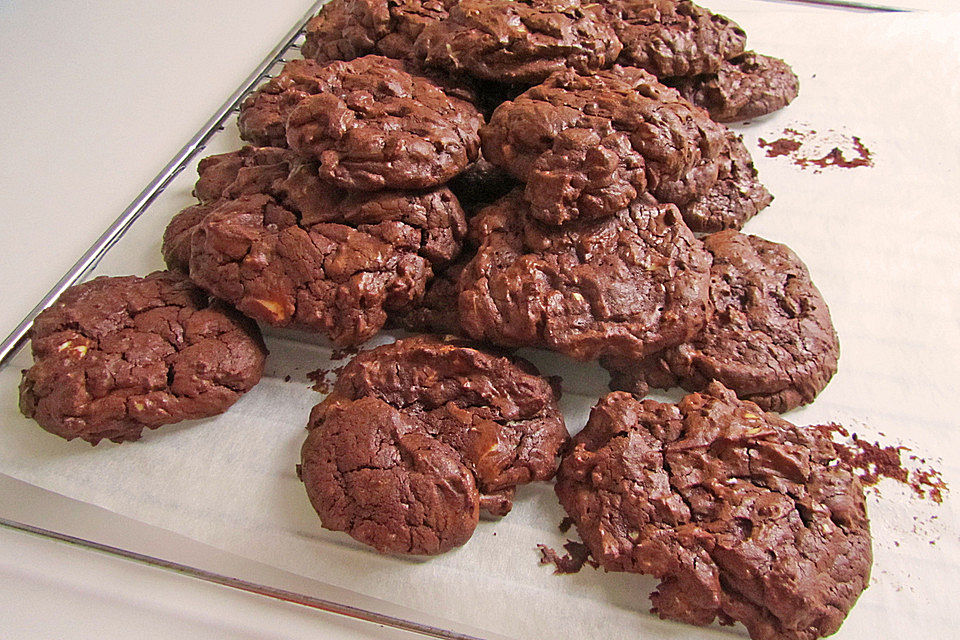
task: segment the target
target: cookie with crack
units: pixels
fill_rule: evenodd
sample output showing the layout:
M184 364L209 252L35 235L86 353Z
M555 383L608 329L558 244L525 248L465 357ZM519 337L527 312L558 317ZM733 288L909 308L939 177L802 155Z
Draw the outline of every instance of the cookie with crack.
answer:
M674 87L689 101L708 110L712 118L719 122L734 122L762 116L783 108L795 99L799 91L799 80L788 64L780 59L748 51L723 63L715 73L677 78L667 78L663 82Z
M104 439L120 442L140 439L142 431L185 420L214 416L225 411L260 380L267 354L256 325L223 305L211 301L207 294L176 273L156 272L145 277L100 277L66 290L55 304L38 315L30 332L34 365L24 372L20 386L20 408L23 414L37 421L46 430L68 440L80 438L95 445Z
M728 130L726 134L726 142L720 156L718 179L706 193L679 207L685 222L692 231L708 233L729 229L741 229L746 222L770 204L774 198L759 180L757 171L750 155L740 136Z
M349 60L369 54L377 54L396 59L415 60L417 56L414 46L415 41L426 25L447 18L449 7L456 4L456 0L330 0L307 25L304 42L301 49L303 56L322 63L337 60Z
M603 363L612 373L612 387L644 395L649 387L665 388L680 386L691 391L702 390L713 380L720 381L743 399L752 401L766 410L782 412L813 401L837 370L839 344L826 303L811 279L807 268L794 252L782 244L730 230L705 237L704 244L713 257L711 272L710 297L714 313L701 333L685 343L637 361L626 358L608 358Z
M440 85L427 78L408 73L402 62L378 56L366 56L346 62L338 61L323 65L311 60L290 61L279 75L244 101L239 118L241 137L259 145L288 146L300 156L319 163L319 175L330 184L348 190L417 189L441 185L460 173L479 157L479 130L484 118L471 103L446 93Z
M621 64L642 68L659 77L688 76L719 71L724 61L744 52L746 33L733 21L686 0L612 0L604 5L612 19L615 30L624 47L617 61Z
M374 397L363 397L354 402L323 403L313 410L308 428L310 432L302 448L299 472L309 498L326 529L343 532L383 553L418 555L435 555L464 544L471 536L478 522L479 496L474 477L453 448L426 432L419 422L387 403Z
M511 84L532 84L544 80L553 72L569 67L587 73L611 66L621 50L621 45L601 6L573 0L461 0L449 9L448 18L425 25L416 43L417 51L427 66L434 66L455 74L464 74L478 79Z
M574 438L561 463L555 490L595 560L606 570L645 573L661 581L651 598L655 613L664 618L699 625L742 622L754 640L810 640L835 633L868 583L872 561L871 538L862 486L847 464L839 462L830 438L815 429L799 427L740 399L716 382L703 392L689 395L676 405L637 399L623 392L610 393L595 406L587 426Z
M330 407L351 406L363 400L377 399L400 413L406 421L453 449L475 478L481 508L495 515L503 515L510 510L514 491L518 485L552 479L556 466L558 453L568 436L557 402L558 394L533 366L525 361L484 352L462 341L428 336L416 336L360 353L341 372L330 395L314 411L315 416L325 416Z
M588 76L569 71L560 72L496 109L488 124L481 131L484 157L526 183L525 197L531 204L531 215L545 222L558 225L573 220L612 216L648 190L661 201L683 205L706 193L717 181L726 128L711 121L705 112L693 106L642 69L619 67Z
M509 347L543 347L584 361L610 354L632 354L639 359L669 346L687 341L700 331L708 315L709 255L683 222L676 208L639 199L612 217L553 227L533 220L521 192L515 191L471 219L472 232L479 239L479 251L460 276L459 319L465 333L475 339Z

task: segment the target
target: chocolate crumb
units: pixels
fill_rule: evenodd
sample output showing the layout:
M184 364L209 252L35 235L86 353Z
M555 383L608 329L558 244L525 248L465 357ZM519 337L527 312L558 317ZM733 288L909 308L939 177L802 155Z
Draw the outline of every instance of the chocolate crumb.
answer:
M761 137L758 142L761 147L767 147L766 153L767 157L775 157L787 155L800 149L801 143L797 141L786 138L781 138L772 142L768 142Z
M814 167L817 172L831 166L843 168L870 167L874 166L871 152L863 143L859 136L849 136L832 131L820 133L813 129L804 130L788 127L783 129L783 137L772 141L761 138L757 141L761 148L765 148L767 157L788 156L794 164L802 168ZM824 154L821 155L824 144L837 144ZM849 159L845 153L850 154Z
M342 360L348 358L348 357L357 355L360 351L359 347L348 347L346 348L338 349L331 351L331 360Z
M949 490L940 472L930 466L925 459L912 454L907 457L908 462L924 466L912 469L905 465L903 453L911 451L908 447L902 446L884 445L878 442L870 442L849 431L841 425L832 423L815 427L833 439L839 459L850 465L865 486L875 486L884 478L892 479L910 488L916 497L923 499L929 499L938 504L943 502L944 494ZM839 436L847 440L838 442Z
M588 548L582 543L569 540L563 545L568 554L561 556L553 549L543 544L537 544L542 556L540 561L541 565L551 564L555 565L554 575L578 573L585 565L589 565L595 569L600 565L591 558Z
M284 378L284 382L290 382L292 378L291 375L286 375Z
M571 527L574 523L572 518L566 515L561 521L558 526L559 530L563 533L566 533Z
M320 368L307 373L307 379L314 383L310 388L320 393L329 394L333 383L326 378L331 371L327 369Z

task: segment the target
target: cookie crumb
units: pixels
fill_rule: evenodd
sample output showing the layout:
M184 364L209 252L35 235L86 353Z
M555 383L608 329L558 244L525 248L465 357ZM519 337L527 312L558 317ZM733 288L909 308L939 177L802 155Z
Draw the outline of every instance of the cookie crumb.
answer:
M780 139L769 141L763 138L758 139L759 147L766 149L766 157L775 157L786 156L797 166L804 168L813 167L815 172L820 172L827 167L852 168L874 166L873 155L859 136L846 135L830 130L821 133L813 129L788 127L783 129Z
M865 440L841 425L834 423L814 426L832 439L840 460L850 465L865 486L875 487L883 478L892 479L910 488L918 499L928 499L938 504L942 504L945 494L949 489L940 472L929 465L928 460L911 453L906 458L910 465L905 464L903 453L912 451L907 447L902 445L893 446Z
M586 545L580 542L569 540L562 546L568 554L561 556L558 552L546 545L542 544L536 545L541 553L540 565L552 564L555 566L554 575L577 574L585 565L589 565L595 569L599 567L598 563L590 557L590 553Z

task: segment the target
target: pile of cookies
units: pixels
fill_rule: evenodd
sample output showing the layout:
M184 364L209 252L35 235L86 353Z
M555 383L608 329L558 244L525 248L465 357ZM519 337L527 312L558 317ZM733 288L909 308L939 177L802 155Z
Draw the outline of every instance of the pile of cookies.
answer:
M594 558L606 570L648 573L662 581L652 600L659 616L696 624L743 622L754 638L815 638L835 632L867 583L872 560L862 487L822 433L794 426L775 414L811 402L836 372L839 347L828 309L801 260L786 247L738 230L771 201L740 138L720 123L762 115L787 105L797 94L797 79L784 62L745 50L745 34L735 23L685 0L614 0L600 5L571 0L331 0L308 26L302 54L243 102L238 128L250 146L200 162L195 204L172 218L161 245L169 270L141 278L100 278L74 288L38 318L32 333L35 366L23 374L21 410L57 435L91 441L137 439L144 428L221 412L260 379L266 354L255 323L311 331L342 347L358 346L388 326L423 334L359 354L340 374L332 392L312 411L298 471L324 527L346 533L384 553L438 554L468 542L481 514L507 515L518 485L557 477L556 492ZM614 391L597 404L586 427L572 441L564 424L556 382L508 351L534 346L607 367ZM648 389L679 386L693 392L676 405L641 399Z

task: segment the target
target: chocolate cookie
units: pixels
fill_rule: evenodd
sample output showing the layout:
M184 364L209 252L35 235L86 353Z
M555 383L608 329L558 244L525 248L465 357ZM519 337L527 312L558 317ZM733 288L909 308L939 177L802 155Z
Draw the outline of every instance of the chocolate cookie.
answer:
M638 199L612 217L557 227L546 226L530 218L529 206L517 190L481 212L471 223L480 242L478 253L460 276L459 316L464 331L473 338L510 347L526 346L545 347L585 361L607 354L632 354L636 359L689 339L698 333L708 316L709 255L682 221L674 205L657 205Z
M344 532L381 552L418 555L439 554L466 543L478 523L479 497L474 477L453 448L426 432L418 420L375 397L363 397L351 402L324 402L313 409L308 428L310 432L302 448L300 474L311 502L326 529Z
M143 429L222 413L259 381L267 354L256 325L223 306L209 301L208 296L177 273L156 272L146 277L101 277L66 290L55 304L38 315L30 332L35 365L24 371L20 389L20 410L46 430L68 440L80 438L95 445L103 438L118 442L140 439Z
M324 180L344 189L369 191L389 188L418 189L443 184L464 170L479 154L478 130L484 118L470 102L446 94L440 86L429 79L408 73L401 62L377 56L367 56L349 61L321 65L311 60L289 61L282 73L246 100L242 106L239 120L242 138L258 144L281 146L289 145L299 156L319 162L319 174Z
M295 155L287 149L267 147L253 147L247 146L238 151L211 156L201 160L198 166L199 178L193 191L201 203L187 208L175 216L168 225L163 236L161 252L169 269L188 272L193 232L203 219L217 207L221 199L234 199L243 195L276 194L275 186L287 178L295 161Z
M683 100L677 92L659 83L653 76L639 69L617 67L587 77L568 71L557 73L512 101L499 106L481 133L485 158L527 183L526 194L534 217L554 225L581 218L598 218L615 214L647 190L663 201L682 205L707 192L717 179L726 129L710 120L706 113Z
M375 335L383 325L388 311L402 311L420 299L436 265L442 265L457 256L466 224L464 215L452 193L445 188L422 192L383 191L370 194L351 194L333 189L316 179L315 167L299 164L271 195L252 195L224 201L201 221L193 232L189 265L190 279L249 316L275 326L293 326L325 334L338 346L356 345Z
M567 450L557 475L556 493L595 560L606 570L651 574L661 582L650 598L659 617L704 626L718 618L722 623L743 622L754 640L811 640L834 633L868 583L872 561L871 540L862 486L847 464L839 462L831 440L818 430L795 426L749 402L742 402L717 382L702 393L688 395L677 405L638 400L626 393L610 393L593 409L589 422Z
M786 246L730 230L707 236L705 246L712 255L710 298L715 311L701 333L686 343L638 361L612 357L603 363L614 372L611 386L644 395L648 386L663 388L678 386L694 391L705 388L711 380L718 380L744 398L770 411L782 412L813 401L837 370L839 345L826 304L801 260Z
M548 382L528 362L485 353L462 342L426 336L417 336L361 353L343 369L331 393L313 414L325 416L325 407L345 406L372 399L385 403L401 414L406 422L417 425L423 432L453 448L475 478L480 494L481 507L498 515L504 515L511 508L513 492L518 485L553 478L559 449L567 439L567 432L557 402L557 394Z
M619 64L640 67L659 77L684 76L717 72L724 61L743 52L746 39L746 33L734 22L686 0L611 0L604 5L611 16L617 34L624 47L618 59Z
M389 323L394 327L399 327L415 333L430 333L442 335L465 336L460 324L457 300L460 292L459 284L461 275L476 253L472 251L465 253L454 262L447 265L439 270L428 284L422 299L413 304L412 308L391 315Z
M555 71L568 67L587 73L611 66L621 50L620 43L601 5L582 3L578 0L462 0L450 8L447 19L425 25L416 43L417 51L427 65L441 68L453 73L464 73L475 78L506 83L534 83L542 81Z
M685 223L695 232L714 232L726 229L739 229L751 218L769 205L774 198L760 182L750 154L739 135L727 130L725 146L720 156L720 164L717 182L703 195L680 207Z
M457 0L330 0L307 25L305 41L301 49L303 56L322 62L337 60L347 61L369 54L378 54L391 58L412 60L416 58L414 43L425 25L447 18L447 10Z
M795 99L799 90L799 80L787 63L779 59L749 51L723 63L719 70L713 73L689 77L665 79L666 83L676 88L689 101L708 110L712 118L719 122L733 122L766 115L784 107Z

